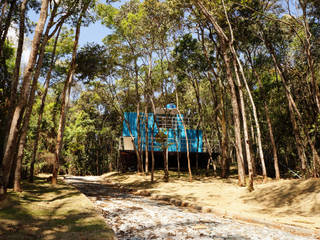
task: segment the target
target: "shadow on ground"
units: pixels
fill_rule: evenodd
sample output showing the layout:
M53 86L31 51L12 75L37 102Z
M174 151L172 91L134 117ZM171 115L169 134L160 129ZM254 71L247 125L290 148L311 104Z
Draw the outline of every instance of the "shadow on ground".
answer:
M263 213L271 213L276 212L281 215L293 215L293 214L307 217L316 215L320 213L320 179L310 179L308 180L294 180L288 181L284 180L281 184L275 183L269 185L260 189L256 189L255 191L242 197L242 200L246 203L254 202L259 203L262 207L260 211Z
M52 239L52 240L77 238L84 239L112 239L113 235L113 231L107 227L102 218L98 216L95 210L89 201L77 190L60 182L57 186L53 187L42 178L37 178L34 184L25 183L23 186L24 191L21 193L8 192L8 198L0 206L0 239L10 239L14 240L23 239Z

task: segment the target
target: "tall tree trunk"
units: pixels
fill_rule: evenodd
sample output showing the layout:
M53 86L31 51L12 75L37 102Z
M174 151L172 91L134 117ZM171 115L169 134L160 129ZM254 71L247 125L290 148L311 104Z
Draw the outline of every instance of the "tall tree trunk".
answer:
M240 72L246 88L249 98L250 102L252 106L254 119L257 131L257 135L258 147L260 159L262 165L263 177L265 183L267 180L267 173L264 158L262 147L261 138L260 127L257 115L257 113L254 101L252 96L251 91L247 83L246 76L245 76L241 61L240 61L238 56L233 45L234 39L233 29L230 22L224 2L224 0L222 0L223 5L225 14L229 28L231 36L231 40L229 42L229 46L235 60L239 67ZM252 185L251 187L251 182L249 182L249 190L253 190L253 177L252 161L250 156L250 158L246 160L248 160L249 174L249 181L252 181ZM246 149L247 154L251 155L250 152L250 145L249 140L248 138L248 143L245 139ZM240 91L240 102L241 100L241 92L242 90L239 85ZM237 76L237 66L235 65L236 74ZM237 79L240 85L240 81L239 76ZM243 109L241 113L245 112ZM244 134L246 134L245 131L245 127L244 130ZM250 175L250 170L251 172L251 178ZM250 163L249 165L249 161L250 159ZM245 124L247 123L242 123Z
M147 100L145 108L145 117L144 115L145 119L145 171L147 175L149 171L149 158L148 153L149 149L148 146L149 142L148 133L149 135L148 128L149 119L148 114L148 106L147 104L148 100Z
M1 28L0 37L0 56L2 59L3 55L3 51L9 28L10 27L13 14L16 7L17 1L12 0L10 3L10 7L8 11L8 13L5 20L4 28L2 30ZM2 18L1 20L3 20Z
M301 7L303 15L302 16L303 20L303 24L305 35L305 43L302 44L306 45L304 46L307 57L308 66L311 73L311 81L312 91L313 97L317 107L318 113L320 113L320 95L315 72L314 61L312 54L311 48L312 48L310 40L311 40L312 36L312 35L307 17L307 7L308 1L304 0L299 0L299 3Z
M292 109L293 115L294 113L297 117L299 121L302 128L304 134L312 150L313 159L314 163L314 169L313 174L316 178L317 175L316 170L316 163L320 164L320 157L316 149L314 141L311 137L309 132L304 123L300 112L298 109L296 104L292 96L289 86L287 85L287 81L283 72L281 66L278 62L275 56L274 50L271 44L264 37L264 41L268 49L271 54L273 61L279 74L286 92L286 96L288 101L289 107L289 109ZM305 163L306 166L306 161L303 163L302 161L302 167L303 167ZM293 116L292 119L295 119L295 116ZM298 143L297 146L299 145Z
M221 129L221 140L219 137L220 142L221 156L221 166L222 170L221 173L221 177L224 178L228 176L229 175L228 152L228 140L227 127L226 121L225 106L223 94L224 88L220 77L212 66L214 65L211 60L209 56L208 52L205 46L204 37L204 31L201 27L202 50L203 49L206 58L208 62L211 67L210 69L215 78L218 82L219 90L217 91L218 93L218 99L221 109L221 118L217 117L217 121L220 123ZM210 82L211 90L211 94L213 101L215 101L214 96L215 90L213 81L209 73L208 74L208 78ZM210 155L207 166L207 173L208 175L209 165L210 161L213 161L211 148L209 154ZM218 64L218 68L222 69L221 68L220 64ZM213 36L211 36L211 40L214 41ZM207 138L205 142L208 142Z
M140 108L140 99L137 105L137 139L137 172L139 173L143 173L143 158L141 158L142 153L141 140L141 125Z
M287 85L286 80L281 67L277 60L274 50L271 44L264 37L264 42L268 50L271 55L273 62L283 84L285 89L285 92L288 103L290 117L293 129L296 142L296 146L298 153L299 158L301 162L301 167L303 172L305 173L306 171L306 162L307 164L304 144L302 142L298 124L297 124L294 112L294 108L292 104L293 99L290 93L289 89Z
M277 148L275 142L272 126L272 123L270 117L268 106L266 100L263 100L264 104L265 113L268 127L271 144L272 148L274 164L274 168L275 172L276 180L279 180L280 178L280 173L278 159ZM262 95L261 97L263 98L265 94L263 92L263 85L260 77L256 71L253 65L251 57L249 53L248 54L248 58L251 65L252 70L255 77L258 81L259 87L262 92L263 97Z
M49 32L53 24L54 18L57 10L57 6L56 4L53 10L45 32L41 46L38 60L37 64L33 78L32 86L29 97L24 118L22 127L20 131L20 138L18 146L17 162L16 166L14 182L14 191L21 191L21 187L20 183L21 179L21 169L22 161L24 153L24 149L26 142L27 132L32 111L33 103L34 105L35 92L37 88L37 84L40 74L41 69L43 62L45 50L45 47L49 39Z
M61 26L58 31L57 35L55 39L53 50L51 56L51 60L49 69L47 73L45 82L44 91L42 95L40 108L39 109L37 124L37 128L35 133L35 137L32 155L30 167L30 172L29 181L33 183L34 171L34 166L36 159L40 134L40 132L42 120L45 104L46 98L48 91L50 83L51 78L51 74L54 66L55 60L56 47L62 26Z
M244 162L242 148L241 134L240 119L239 107L237 99L236 91L234 82L232 78L231 66L230 65L230 60L227 52L226 49L222 49L222 53L226 68L227 78L230 89L231 95L231 100L233 115L234 126L235 138L235 144L236 152L238 167L238 173L239 177L238 180L238 184L241 186L245 186L245 177Z
M231 46L233 54L236 59L245 85L253 111L253 115L256 127L257 133L258 150L261 163L264 182L268 181L267 180L267 172L264 157L262 146L261 136L259 120L258 119L256 107L252 96L251 91L248 85L243 69L241 62L238 57L233 46Z
M151 95L150 100L153 111L153 120L152 131L152 135L151 152L152 159L151 174L151 182L155 181L154 180L154 172L155 164L154 147L154 129L156 121L156 116L157 118L156 111L154 103L153 98Z
M24 38L25 24L25 15L26 7L28 0L24 0L21 4L20 8L19 31L19 36L17 49L14 70L11 82L10 97L8 108L9 110L7 115L6 118L4 126L0 127L1 128L1 132L5 135L4 139L0 141L3 141L0 147L5 147L8 138L9 132L7 129L10 129L11 121L15 106L16 102L15 103L17 96L17 88L19 80L20 71L21 59L22 55ZM1 165L1 160L0 163Z
M22 161L24 153L24 149L25 147L28 128L34 102L36 87L37 89L37 82L38 78L35 76L33 79L32 85L29 98L24 117L22 127L20 131L21 133L18 145L18 149L16 163L17 161L16 166L14 180L14 191L16 192L20 192L22 191L21 186L21 173ZM38 62L39 74L40 72L40 66Z
M235 71L235 74L239 91L239 96L241 111L243 128L244 140L245 147L246 153L246 158L248 165L249 177L248 190L250 191L254 190L253 183L253 175L252 158L250 148L250 142L249 138L247 122L245 105L244 100L241 81L239 76L237 63L235 58L233 56L233 63Z
M188 165L189 181L192 182L192 176L191 165L189 149L189 145L187 133L186 127L181 113L179 109L179 105L178 94L176 91L176 108L178 112L179 117L181 120L184 130L186 142L187 159Z
M76 65L76 56L79 39L80 33L81 21L86 12L89 6L90 2L89 0L83 7L79 17L77 21L75 38L73 47L72 58L69 69L67 77L65 81L64 88L62 93L61 102L60 115L58 131L56 140L55 155L55 160L53 166L52 179L52 183L54 186L57 182L57 179L59 170L59 166L63 141L65 122L66 115L69 102L71 88L73 79L73 75L75 71Z
M235 140L236 153L238 166L238 184L241 186L245 186L245 177L244 164L242 148L241 137L241 133L239 107L237 100L235 85L232 77L232 73L230 64L230 60L226 46L229 44L229 40L223 30L219 25L216 19L208 11L200 0L193 0L198 8L204 15L212 24L217 33L220 44L220 51L223 58L225 64L228 83L230 88L231 96L231 101L233 113Z
M7 186L13 159L11 158L14 148L14 144L18 136L18 131L19 127L18 124L18 120L23 114L23 110L27 103L28 96L31 79L32 74L35 63L42 34L47 17L48 4L49 0L42 0L41 8L39 20L35 30L34 38L33 38L31 51L28 63L25 71L21 89L21 94L17 105L14 111L9 132L8 139L5 150L2 165L3 175L3 179L2 183L0 187L0 195L5 194Z
M11 84L11 88L10 103L11 106L15 106L15 101L17 92L17 88L19 80L21 60L23 49L24 36L25 28L25 15L26 7L28 0L24 0L21 4L20 11L19 30L19 36L17 49L14 72Z
M268 126L269 134L271 142L273 153L274 166L275 172L276 180L280 180L280 173L278 160L277 149L275 142L274 136L273 133L272 125L271 120L269 115L269 111L268 107L266 103L264 103L265 114L266 116Z
M218 99L219 103L221 106L221 115L219 121L219 122L221 126L221 145L220 143L221 149L221 165L222 170L221 173L221 177L224 178L228 177L229 173L229 167L228 148L228 140L227 123L226 112L225 108L224 93L222 82L220 77L218 77L219 87L219 94Z

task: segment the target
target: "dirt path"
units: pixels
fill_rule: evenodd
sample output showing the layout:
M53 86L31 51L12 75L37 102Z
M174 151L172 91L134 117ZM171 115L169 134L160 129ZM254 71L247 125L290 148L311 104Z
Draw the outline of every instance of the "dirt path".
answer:
M95 205L101 210L107 222L113 229L119 239L203 239L230 239L234 240L239 239L275 239L292 240L315 239L306 237L296 236L286 232L279 230L256 225L239 222L229 219L221 218L209 213L192 212L187 209L169 205L144 197L133 195L120 188L116 185L108 184L103 184L99 181L99 177L92 176L90 177L70 177L65 177L65 181L73 185L94 201Z

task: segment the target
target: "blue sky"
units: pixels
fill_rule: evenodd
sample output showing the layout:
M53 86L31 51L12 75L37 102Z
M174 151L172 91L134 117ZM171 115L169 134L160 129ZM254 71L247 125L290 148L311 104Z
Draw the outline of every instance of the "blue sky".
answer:
M99 22L98 22L91 24L87 27L82 27L81 29L79 42L80 46L82 46L86 44L87 42L91 42L102 43L102 39L108 34L109 30Z
M92 23L86 27L81 27L80 37L79 41L79 45L82 46L89 42L102 43L102 39L109 33L110 33L110 30L103 25L102 25L100 21L96 21L98 22ZM39 18L39 15L32 11L30 11L28 15L28 16L33 22L37 22ZM125 0L120 0L117 2L112 4L113 6L118 8L120 6L127 1ZM101 1L98 1L102 3L106 1L100 0ZM28 37L32 39L32 35Z

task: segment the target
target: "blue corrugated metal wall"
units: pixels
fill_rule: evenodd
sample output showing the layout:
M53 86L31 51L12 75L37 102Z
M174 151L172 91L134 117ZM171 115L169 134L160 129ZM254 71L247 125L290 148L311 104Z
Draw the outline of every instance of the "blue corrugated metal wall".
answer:
M183 127L182 122L177 114L178 123L176 129L160 129L162 131L168 136L168 152L186 152L187 148L185 136L185 132ZM122 136L126 137L130 137L132 135L135 139L135 144L137 147L137 138L138 134L137 123L137 112L125 112L124 116L125 120L123 122L123 132ZM187 129L187 134L189 142L189 152L202 152L203 141L202 136L202 130ZM144 113L140 113L140 127L141 145L143 150L145 150L146 139L145 122L145 117ZM152 144L152 129L154 122L154 117L153 113L148 113L148 148L150 151ZM154 140L154 151L162 151L161 147L162 145ZM155 123L153 136L155 137L159 133L159 129L156 124ZM129 129L127 122L130 126L130 130ZM130 133L131 129L131 134Z

